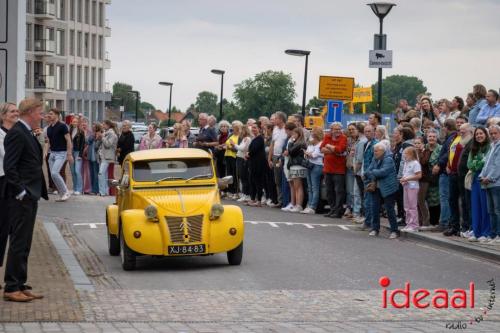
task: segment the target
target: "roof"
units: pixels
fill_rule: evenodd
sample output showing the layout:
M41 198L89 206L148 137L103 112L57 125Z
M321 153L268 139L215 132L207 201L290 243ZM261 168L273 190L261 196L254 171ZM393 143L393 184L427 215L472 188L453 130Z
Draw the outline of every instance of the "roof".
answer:
M146 160L166 159L177 158L211 158L210 154L204 150L192 148L163 148L159 149L155 149L137 151L129 154L131 161Z

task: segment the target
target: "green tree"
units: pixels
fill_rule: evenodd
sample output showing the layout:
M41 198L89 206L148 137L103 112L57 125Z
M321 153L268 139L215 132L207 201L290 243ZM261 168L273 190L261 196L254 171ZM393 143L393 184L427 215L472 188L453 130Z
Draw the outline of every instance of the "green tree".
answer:
M320 99L315 96L311 99L310 99L306 106L306 112L311 108L322 108L325 104L326 106L326 100L324 100Z
M218 110L217 106L218 96L215 94L211 92L205 91L201 91L198 95L196 99L195 106L198 112L202 112L210 114L216 114L217 109Z
M382 98L382 113L390 113L395 110L400 99L407 99L410 105L414 105L417 95L422 94L428 94L427 87L425 87L422 80L414 76L398 75L393 75L385 78L382 82L383 93ZM378 83L372 84L373 98L373 102L367 105L369 111L377 111L378 89Z
M135 95L128 92L134 87L126 83L116 82L113 84L113 88L112 99L111 104L113 108L118 108L123 105L126 113L135 115L136 108ZM144 118L144 114L141 109L141 105L139 105L138 118Z
M240 114L241 111L237 104L232 101L230 102L225 99L223 101L223 119L227 120L228 121L240 120L241 117ZM220 102L217 106L217 107L219 111L220 106ZM217 113L217 117L219 116Z
M298 111L293 99L296 95L294 86L296 86L290 74L286 74L281 71L267 71L258 74L251 78L245 80L235 86L234 97L237 105L241 110L238 117L240 120L250 118L256 118L263 115L268 116L277 111L283 111L289 114Z

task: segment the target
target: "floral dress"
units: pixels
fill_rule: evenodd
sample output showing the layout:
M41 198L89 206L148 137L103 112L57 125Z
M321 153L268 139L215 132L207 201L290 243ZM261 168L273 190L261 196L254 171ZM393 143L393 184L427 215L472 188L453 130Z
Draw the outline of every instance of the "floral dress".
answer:
M440 205L439 184L437 183L433 183L431 182L428 189L427 196L427 202L430 207L434 207ZM439 163L439 157L441 150L442 146L438 144L437 144L434 150L431 154L429 160L429 168L431 171L433 167ZM426 149L428 149L428 146L426 146Z

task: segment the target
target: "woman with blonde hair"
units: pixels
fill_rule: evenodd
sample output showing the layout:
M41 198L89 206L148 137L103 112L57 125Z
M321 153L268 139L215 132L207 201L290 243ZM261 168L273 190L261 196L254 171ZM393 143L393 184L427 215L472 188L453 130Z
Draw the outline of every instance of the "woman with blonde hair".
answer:
M251 140L250 130L249 130L248 126L242 125L239 137L238 144L234 145L237 151L236 154L236 167L238 176L237 177L241 183L241 194L238 200L240 202L245 202L250 201L250 191L249 176L248 163L246 159L245 159Z
M292 201L292 206L289 210L289 212L301 212L304 196L303 179L307 177L307 168L303 166L305 161L304 152L307 147L306 144L303 130L298 127L292 130L291 137L288 143L287 150L289 155L288 168L289 166L290 188L293 195L291 195Z
M323 153L321 153L320 147L324 136L323 129L319 127L314 127L311 132L308 145L304 155L309 163L307 175L307 186L308 198L307 207L300 213L307 214L315 214L320 198L320 191L321 179L323 172Z
M188 148L188 140L185 128L181 123L175 123L173 127L173 134L175 138L174 145L175 148Z
M233 177L233 183L229 186L228 191L229 193L227 197L230 199L237 200L238 198L238 187L239 181L236 163L237 159L237 151L236 146L239 141L239 137L243 124L239 121L233 121L231 125L232 125L232 133L226 141L225 144L226 148L225 151L224 156L226 167L226 174Z

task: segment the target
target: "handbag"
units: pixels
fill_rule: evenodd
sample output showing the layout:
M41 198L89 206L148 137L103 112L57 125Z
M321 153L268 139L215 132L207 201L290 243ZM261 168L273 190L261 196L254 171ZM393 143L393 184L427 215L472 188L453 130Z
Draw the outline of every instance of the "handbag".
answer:
M301 162L301 166L302 166L310 170L311 169L314 167L314 164L307 159L303 158Z
M470 190L471 190L472 186L473 176L473 172L470 170L469 170L466 175L464 181L464 185L465 189Z
M377 187L377 185L376 181L370 181L372 182L368 183L365 189L366 192L375 192Z

